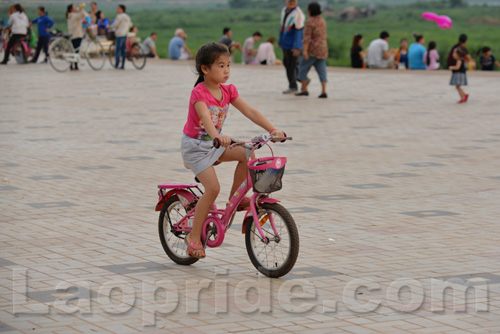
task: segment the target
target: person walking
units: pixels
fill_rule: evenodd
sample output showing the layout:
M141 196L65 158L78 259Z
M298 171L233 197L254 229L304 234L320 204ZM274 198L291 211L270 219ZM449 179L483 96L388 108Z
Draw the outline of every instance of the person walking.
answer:
M82 4L77 7L70 3L67 8L66 15L68 27L68 31L70 35L70 40L76 53L79 53L80 46L83 37L82 20L89 15L83 8L85 4ZM76 62L71 64L70 70L78 70L78 63Z
M38 29L38 37L39 35L36 51L34 56L30 63L37 63L37 61L42 49L45 54L45 58L44 62L46 63L48 60L48 48L50 37L50 29L54 24L54 20L49 17L44 7L38 7L38 13L39 17L35 19L31 20L30 27L33 23L37 23Z
M283 65L285 66L287 77L289 84L289 88L282 93L286 94L293 94L298 91L297 80L297 68L300 52L303 46L302 40L303 38L303 31L305 18L303 13L298 4L297 0L286 0L286 6L282 9L281 16L281 26L278 44L283 51Z
M124 67L126 56L126 44L127 34L132 26L130 18L126 12L126 6L120 3L117 7L117 15L114 21L111 26L111 29L114 29L116 38L115 45L115 69L124 69ZM120 64L121 59L121 66Z
M17 41L26 37L29 25L29 21L24 11L24 9L19 3L14 6L14 12L10 16L7 24L11 31L11 35L6 48L3 61L0 64L5 65L8 63L9 58L11 49Z
M326 59L328 55L326 24L325 20L321 16L321 8L318 2L311 2L308 6L308 14L310 18L306 21L304 31L302 57L301 56L299 67L298 78L301 82L302 86L301 92L294 95L299 96L308 96L309 94L307 88L309 81L307 75L311 67L314 66L316 71L318 74L322 87L322 91L318 98L327 98L326 89L327 78L326 63Z

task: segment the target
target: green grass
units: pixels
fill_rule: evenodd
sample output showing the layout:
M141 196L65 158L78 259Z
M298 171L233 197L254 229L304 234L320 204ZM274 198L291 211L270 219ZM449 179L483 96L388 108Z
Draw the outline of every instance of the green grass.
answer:
M459 34L466 33L469 37L468 49L472 53L486 44L492 48L493 54L500 58L500 46L497 32L500 28L500 7L471 6L464 8L433 8L431 4L379 6L375 18L361 19L351 22L339 22L334 16L324 15L327 22L330 53L328 64L334 66L350 66L349 51L353 34L360 33L364 35L364 47L368 46L369 42L378 37L381 30L387 30L391 35L389 43L392 48L396 48L401 38L405 37L412 43L412 32L424 34L427 43L432 40L436 41L443 64L452 45L456 43ZM222 27L229 26L233 31L233 39L241 43L255 31L260 30L265 38L271 35L278 37L279 31L279 11L264 9L233 9L221 7L191 8L178 8L162 5L151 7L130 6L128 11L134 24L139 27L139 36L144 39L153 30L159 34L157 48L161 57L166 57L168 44L176 28L182 27L188 35L188 45L193 53L203 44L218 40L222 34ZM420 16L423 11L432 11L450 16L453 20L453 28L448 30L439 29L435 23L424 20ZM51 17L56 20L56 28L66 31L67 27L64 15L65 7L58 5L47 6ZM108 18L115 18L115 6L102 8ZM31 19L36 16L36 7L27 7L27 13ZM6 13L6 6L0 6L0 12ZM236 52L235 60L239 63L241 56ZM281 51L276 47L277 56L281 58Z

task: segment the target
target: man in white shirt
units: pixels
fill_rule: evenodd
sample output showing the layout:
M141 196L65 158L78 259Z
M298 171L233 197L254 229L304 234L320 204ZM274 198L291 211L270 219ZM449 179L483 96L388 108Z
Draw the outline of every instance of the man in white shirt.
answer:
M243 46L242 53L243 63L246 64L250 64L255 63L255 58L257 53L257 49L254 49L254 45L259 42L262 37L262 34L258 31L257 31L250 37L246 39Z
M116 41L115 42L115 68L124 69L124 65L126 56L126 42L127 34L132 25L130 18L126 13L126 6L121 4L117 6L117 15L112 25L111 24L111 29L115 30ZM119 67L120 59L121 61L121 66Z
M372 41L368 47L367 62L369 68L380 68L384 69L388 68L392 68L394 61L394 50L389 50L389 46L388 42L389 38L389 32L383 31L378 39Z
M21 39L26 37L27 33L27 30L29 26L29 21L26 15L22 6L17 3L14 7L15 11L10 16L8 21L8 25L10 28L12 34L6 48L3 61L0 64L4 65L8 63L10 52L9 52L16 42Z

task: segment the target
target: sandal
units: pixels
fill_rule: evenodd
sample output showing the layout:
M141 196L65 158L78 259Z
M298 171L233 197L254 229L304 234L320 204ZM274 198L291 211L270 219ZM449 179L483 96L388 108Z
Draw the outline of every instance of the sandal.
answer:
M188 242L187 237L187 235L184 240L184 241L187 246L187 252L189 257L196 258L200 259L205 258L205 250L201 241L192 242ZM203 251L203 256L198 256L193 253L196 251L201 251L199 250Z
M249 209L250 207L250 203L251 199L248 197L244 197L241 203L238 205L237 210L238 211L245 211Z

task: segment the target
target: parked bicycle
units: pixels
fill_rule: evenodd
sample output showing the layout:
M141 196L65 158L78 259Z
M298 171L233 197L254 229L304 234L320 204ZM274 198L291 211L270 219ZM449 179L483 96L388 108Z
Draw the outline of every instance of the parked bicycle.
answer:
M262 135L247 142L232 142L232 146L240 145L244 147L247 155L248 163L248 176L235 193L225 209L219 209L213 204L202 229L202 240L204 247L217 247L222 244L226 232L233 222L237 207L244 200L244 196L253 188L253 193L250 203L250 207L246 213L242 225L248 256L257 270L266 276L274 278L280 277L286 274L293 268L299 253L299 237L297 228L292 216L282 205L278 204L279 200L269 197L270 193L280 190L282 186L282 178L287 160L285 157L275 157L269 141L277 139L267 135ZM158 185L159 191L159 200L156 207L156 211L160 211L159 220L159 233L162 246L166 253L176 264L189 265L198 262L198 258L189 257L185 240L186 236L191 231L197 202L203 193L196 183L169 183ZM271 150L271 157L252 159L252 152L264 146L268 146ZM214 146L218 148L219 142L214 139ZM293 138L286 137L278 139L289 140Z
M83 55L90 67L94 70L100 70L103 68L105 61L105 53L103 47L96 39L94 35L90 35L88 31L83 38L80 46L76 51L73 47L68 34L64 34L53 41L49 47L49 61L52 67L55 71L62 72L68 71L71 63L80 63Z
M130 45L127 44L126 49L126 59L132 62L134 67L139 70L143 69L145 67L147 58L142 48L139 43L133 43ZM115 67L116 61L115 41L114 40L109 49L108 56L111 66Z

